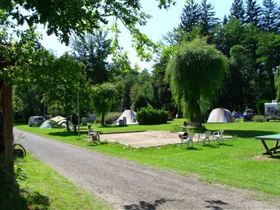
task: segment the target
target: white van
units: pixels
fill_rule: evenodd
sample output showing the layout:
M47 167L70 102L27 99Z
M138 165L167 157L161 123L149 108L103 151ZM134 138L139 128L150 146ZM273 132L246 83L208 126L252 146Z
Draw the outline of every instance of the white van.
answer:
M40 126L45 120L46 119L42 116L31 116L30 118L29 116L28 124L31 128L33 125L36 126Z

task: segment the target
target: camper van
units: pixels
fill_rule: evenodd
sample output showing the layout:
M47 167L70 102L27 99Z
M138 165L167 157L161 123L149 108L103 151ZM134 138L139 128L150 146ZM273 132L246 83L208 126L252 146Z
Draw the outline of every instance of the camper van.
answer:
M270 103L265 103L264 106L266 119L267 121L272 120L280 120L280 104L279 102L278 104L276 100L274 100Z

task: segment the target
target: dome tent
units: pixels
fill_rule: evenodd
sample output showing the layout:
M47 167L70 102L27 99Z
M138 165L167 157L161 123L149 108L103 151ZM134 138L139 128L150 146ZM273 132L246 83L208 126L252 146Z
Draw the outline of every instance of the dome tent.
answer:
M116 121L116 124L119 125L121 120L124 120L124 117L126 122L125 124L129 125L132 124L136 124L138 123L136 119L136 112L135 112L131 110L125 110L121 115Z
M226 109L221 108L217 108L213 110L212 110L208 118L207 123L226 123L233 122L234 120L230 111Z

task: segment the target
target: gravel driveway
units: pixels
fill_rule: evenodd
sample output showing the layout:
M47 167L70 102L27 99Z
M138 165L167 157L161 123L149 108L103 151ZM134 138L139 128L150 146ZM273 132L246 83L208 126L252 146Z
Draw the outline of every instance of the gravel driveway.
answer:
M46 163L73 182L108 202L116 209L142 210L165 209L249 209L279 209L280 205L279 201L274 201L272 206L263 201L263 195L249 191L237 189L226 186L205 183L200 181L195 177L187 177L149 168L127 160L112 157L55 141L24 132L22 132L25 137L21 142L35 157ZM15 129L15 137L19 131Z

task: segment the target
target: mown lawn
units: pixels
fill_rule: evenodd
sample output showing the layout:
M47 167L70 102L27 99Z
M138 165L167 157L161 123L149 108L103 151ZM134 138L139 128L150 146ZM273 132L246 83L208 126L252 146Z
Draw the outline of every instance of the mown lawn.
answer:
M38 209L42 210L47 209L72 210L81 209L91 210L92 209L111 209L103 201L99 201L90 194L84 191L50 168L41 162L36 160L29 154L22 160L16 161L16 178L20 191L15 190L15 187L7 185L1 179L0 196L0 209L29 210Z
M211 182L227 184L237 187L260 191L276 195L280 195L280 184L279 180L280 174L280 157L272 158L261 155L264 151L263 147L260 142L254 139L255 136L276 133L280 133L280 122L250 123L246 123L240 122L240 123L204 125L207 130L217 130L224 129L226 134L234 136L232 140L228 140L221 144L214 142L207 146L201 144L195 144L193 149L180 148L178 145L167 146L159 148L135 149L116 144L98 144L86 143L83 138L78 138L72 134L59 129L49 130L44 130L36 128L30 128L26 126L17 126L18 128L45 136L48 136L57 140L81 146L96 151L124 158L154 167L173 171L182 174L198 174L204 180ZM171 130L181 125L184 120L176 120L168 124L156 126L139 126L138 129L153 130ZM137 125L131 127L129 126L123 128L137 129ZM120 130L116 128L111 128L110 133L113 129Z

